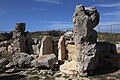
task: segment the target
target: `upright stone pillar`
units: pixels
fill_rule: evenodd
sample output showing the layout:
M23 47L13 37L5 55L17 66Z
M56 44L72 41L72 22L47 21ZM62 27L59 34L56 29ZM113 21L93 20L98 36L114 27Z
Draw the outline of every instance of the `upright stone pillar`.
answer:
M61 36L58 43L58 60L65 60L67 57L67 52L65 44L65 40L64 36Z
M99 21L99 14L96 9L96 8L92 6L90 7L85 8L83 5L77 5L73 16L74 27L75 43L75 44L77 48L76 52L77 56L77 61L76 59L77 65L76 65L78 72L81 74L79 75L85 76L83 75L88 75L94 70L95 70L96 67L99 59L98 58L96 54L97 53L96 50L97 34L97 32L92 28L94 28L98 25Z

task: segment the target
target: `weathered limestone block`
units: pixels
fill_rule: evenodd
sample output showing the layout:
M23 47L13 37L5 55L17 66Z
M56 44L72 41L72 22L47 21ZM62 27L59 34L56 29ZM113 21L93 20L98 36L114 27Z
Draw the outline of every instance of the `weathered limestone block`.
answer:
M67 54L66 49L64 36L61 36L58 43L58 60L65 60L67 58Z
M39 67L37 68L41 67L45 67L52 68L53 66L57 61L57 57L53 54L45 54L47 55L43 55L32 61L31 64L32 67Z
M72 61L70 60L76 60L76 46L72 44L68 44L66 48L68 52L68 60Z
M32 60L32 57L26 53L14 53L12 56L12 60L14 65L20 67L29 67Z
M40 57L42 55L50 54L53 54L53 50L52 37L48 36L47 36L43 37L43 38L41 42L40 55L39 53Z
M76 62L77 61L73 60L69 62L66 61L63 65L60 66L60 71L66 73L66 74L70 74L74 75L77 74L76 66Z
M81 76L82 75L83 75L87 73L88 74L92 72L90 71L96 70L94 69L98 66L97 65L99 59L96 55L96 46L97 36L97 32L92 28L94 28L98 25L99 21L99 14L96 9L96 8L91 6L91 7L86 8L85 9L83 5L77 5L75 11L75 12L73 16L74 28L75 26L74 30L75 38L76 51L77 55L77 69Z

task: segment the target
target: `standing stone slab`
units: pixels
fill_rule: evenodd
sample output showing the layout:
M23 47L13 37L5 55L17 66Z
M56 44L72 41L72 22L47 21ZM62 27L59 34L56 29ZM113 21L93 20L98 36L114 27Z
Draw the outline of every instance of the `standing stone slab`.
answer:
M58 60L65 60L67 56L65 43L65 39L64 36L61 36L58 43Z
M84 6L82 5L77 5L75 11L74 16L73 14L74 29L75 39L75 43L77 50L76 49L77 61L76 59L77 63L77 67L76 65L78 72L81 73L79 74L83 76L87 74L87 76L90 72L91 74L91 71L95 70L95 69L97 66L99 58L97 57L96 52L97 54L96 46L97 36L97 32L92 28L94 28L98 25L99 21L99 14L96 9L96 8L92 6L90 7L84 8Z
M53 52L53 46L52 41L52 37L48 36L47 36L43 37L43 38L41 42L40 53L40 57L41 55L52 54Z

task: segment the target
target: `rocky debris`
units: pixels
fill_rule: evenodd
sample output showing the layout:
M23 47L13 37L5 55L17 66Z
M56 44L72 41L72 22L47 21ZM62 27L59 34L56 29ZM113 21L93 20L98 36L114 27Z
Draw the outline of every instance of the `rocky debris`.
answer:
M9 68L10 68L14 65L13 62L11 62L4 67Z
M0 53L3 53L7 52L7 48L2 46L1 48L0 46Z
M8 41L4 41L0 42L0 47L7 47L9 44L10 46L11 40Z
M8 63L8 62L5 58L1 58L3 59L0 59L0 68Z
M11 69L4 71L7 73L11 73L15 72L15 68Z
M67 61L66 60L64 64L60 66L60 71L65 73L68 74L77 75L76 64L76 60L73 60L69 62Z
M57 61L57 59L55 55L53 54L46 54L48 55L43 55L39 57L31 62L31 66L37 67L38 68L42 67L53 68L53 66Z
M14 53L12 57L13 64L16 66L21 67L30 67L30 64L32 60L32 58L29 54L25 53Z
M68 52L67 55L68 53L68 60L72 61L70 60L76 60L76 46L72 44L68 44L66 47L66 48Z
M42 56L40 55L53 54L53 50L52 37L48 36L44 36L41 42L40 53L39 55Z
M64 36L61 36L58 43L58 60L65 60L67 57L67 53L65 44L65 40Z
M8 51L8 47L12 41L13 40L8 40L10 41L4 41L0 42L0 53L4 53Z
M92 6L87 8L83 8L85 7L82 5L77 5L75 11L75 12L73 16L74 28L75 40L77 57L77 66L76 66L78 71L81 76L83 76L87 75L96 68L98 64L99 57L96 56L96 46L97 36L97 32L92 28L94 28L98 25L99 21L99 14L96 9L96 8Z

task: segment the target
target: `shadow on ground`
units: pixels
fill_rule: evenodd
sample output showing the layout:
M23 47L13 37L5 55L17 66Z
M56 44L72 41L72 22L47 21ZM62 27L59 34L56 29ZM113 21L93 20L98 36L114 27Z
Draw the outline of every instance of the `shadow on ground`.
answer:
M16 80L26 77L25 75L13 74L15 75L10 75L0 76L0 80Z
M117 51L116 49L116 45L112 43L108 42L98 42L97 45L97 50L100 50L97 52L101 52L97 55L99 55L99 61L98 66L94 72L94 75L102 75L116 72L116 71L120 70L120 55Z

